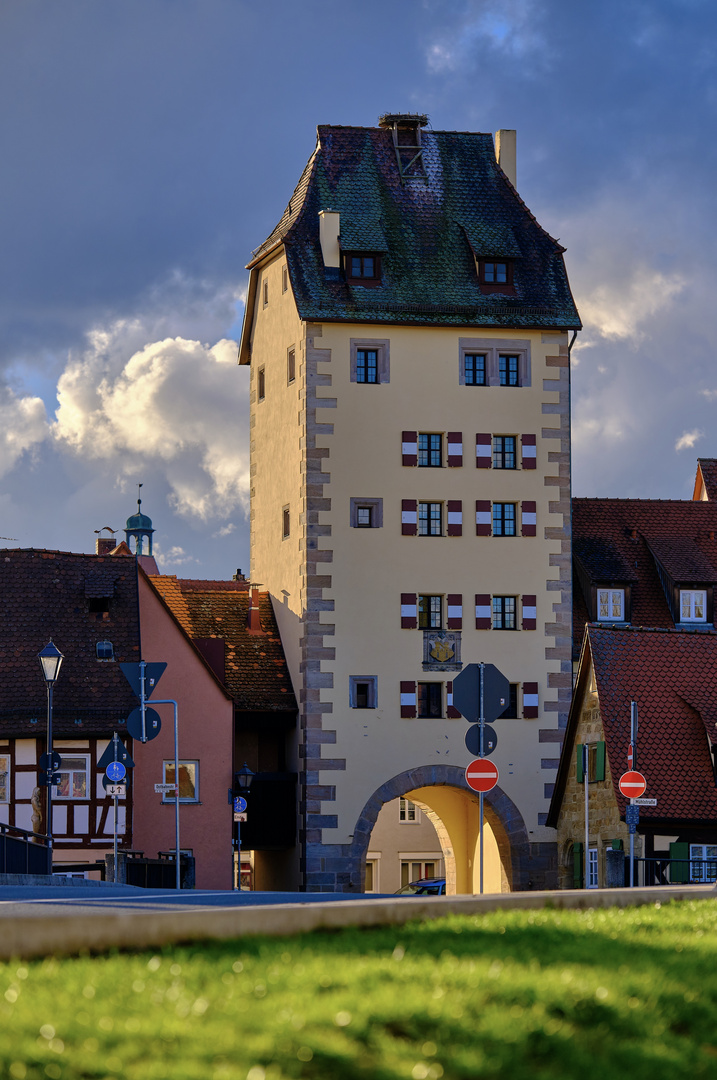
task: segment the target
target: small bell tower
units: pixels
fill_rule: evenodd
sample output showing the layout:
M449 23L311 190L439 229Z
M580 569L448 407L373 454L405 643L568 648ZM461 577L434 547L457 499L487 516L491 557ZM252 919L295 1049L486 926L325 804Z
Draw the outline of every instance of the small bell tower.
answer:
M141 488L143 484L139 483L138 488L137 513L128 518L124 529L127 544L132 550L131 537L135 538L134 554L138 556L147 555L152 556L152 538L154 531L151 518L141 512ZM145 552L144 547L145 537L148 544L148 551Z

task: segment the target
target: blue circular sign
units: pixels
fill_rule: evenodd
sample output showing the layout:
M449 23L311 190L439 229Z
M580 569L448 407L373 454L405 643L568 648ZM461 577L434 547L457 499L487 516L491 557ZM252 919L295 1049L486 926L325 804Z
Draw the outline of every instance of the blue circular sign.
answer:
M246 800L242 797L235 797L234 802L234 812L245 812L247 809L247 804Z
M126 775L126 767L121 761L114 761L109 763L106 769L106 775L111 782L118 782L124 779Z

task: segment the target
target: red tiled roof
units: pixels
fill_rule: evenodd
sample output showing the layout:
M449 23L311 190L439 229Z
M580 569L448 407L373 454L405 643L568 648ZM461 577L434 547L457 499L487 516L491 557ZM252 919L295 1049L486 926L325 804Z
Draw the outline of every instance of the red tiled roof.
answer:
M637 701L639 716L637 766L647 779L646 797L657 798L657 807L641 807L641 819L717 820L717 792L708 743L717 744L717 633L589 626L588 632L607 751L618 806L623 815L626 803L618 788L619 776L628 769L626 757L630 732L630 701Z
M674 624L650 547L669 554L671 567L688 570L685 560L689 550L693 572L699 561L700 574L707 574L707 567L712 569L710 582L717 582L717 502L681 500L595 499L577 499L572 501L574 554L593 582L625 580L629 573L632 577L632 625L671 628ZM579 655L587 614L587 610L576 574L574 614L574 653ZM681 547L682 553L681 563L676 559Z
M0 551L0 734L36 736L43 733L46 720L46 692L37 655L51 637L65 658L53 693L53 724L55 735L80 736L109 733L124 721L137 702L117 662L139 660L139 644L136 565L134 559L30 549L8 549ZM115 663L97 660L96 642L112 641ZM90 612L88 598L110 597L108 614Z
M196 642L200 639L224 640L224 685L233 698L237 708L243 711L295 711L297 706L270 598L267 592L257 593L262 633L249 633L247 627L250 599L248 583L239 581L205 581L161 575L149 578L189 637Z

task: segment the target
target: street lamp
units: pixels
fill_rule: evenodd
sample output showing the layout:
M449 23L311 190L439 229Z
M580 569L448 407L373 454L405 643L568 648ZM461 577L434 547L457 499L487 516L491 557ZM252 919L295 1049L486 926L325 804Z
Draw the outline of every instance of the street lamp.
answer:
M239 790L240 796L244 801L244 807L246 807L246 801L254 776L253 772L245 762L241 769L234 773L235 789ZM237 813L237 835L236 842L238 855L237 876L237 889L241 892L241 822ZM239 810L240 813L245 811Z
M47 787L47 818L46 829L48 840L50 871L52 871L53 840L52 835L52 786L55 772L60 764L59 756L53 753L52 720L53 696L54 685L58 677L61 665L64 657L51 640L38 655L47 691L47 744L46 753L41 759L41 765L45 772L45 778L41 781L42 785Z

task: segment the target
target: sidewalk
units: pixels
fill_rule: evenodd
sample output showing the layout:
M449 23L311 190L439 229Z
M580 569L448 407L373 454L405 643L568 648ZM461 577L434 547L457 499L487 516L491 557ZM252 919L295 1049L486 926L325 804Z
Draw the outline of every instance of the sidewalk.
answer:
M273 903L271 894L261 894L263 903L256 903L256 894L194 894L193 902L181 894L160 895L133 888L113 896L94 890L91 898L74 887L71 898L28 898L24 904L0 886L0 959L25 958L124 949L153 948L192 941L232 939L252 935L276 936L351 926L399 925L415 919L434 919L449 914L475 914L502 909L627 907L681 900L717 899L717 890L712 885L516 893L457 897L347 898L338 903L319 894L292 894L292 903Z

